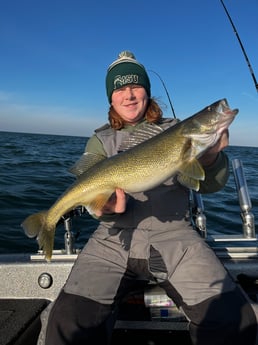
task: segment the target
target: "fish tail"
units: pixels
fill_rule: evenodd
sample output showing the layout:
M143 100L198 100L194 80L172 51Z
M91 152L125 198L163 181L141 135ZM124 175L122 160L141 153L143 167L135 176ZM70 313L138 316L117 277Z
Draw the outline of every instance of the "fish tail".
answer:
M27 217L22 224L21 224L23 228L26 235L31 238L36 237L38 242L39 248L43 250L46 260L50 261L51 259L54 243L54 237L56 224L49 223L48 211L43 211L34 214Z
M51 260L54 244L55 226L55 224L47 229L45 228L41 230L37 238L38 244L40 249L42 249L46 260L49 261Z
M25 233L28 237L33 238L37 236L43 227L46 221L47 212L45 211L41 212L39 212L31 215L26 218L21 225L24 230Z

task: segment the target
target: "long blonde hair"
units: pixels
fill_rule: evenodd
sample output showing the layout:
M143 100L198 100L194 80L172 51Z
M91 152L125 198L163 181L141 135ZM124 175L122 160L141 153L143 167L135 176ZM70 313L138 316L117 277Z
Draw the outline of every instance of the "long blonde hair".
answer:
M163 112L161 108L157 102L154 98L150 98L149 101L145 115L145 118L147 122L152 123L158 123L161 119L163 115ZM125 122L121 117L114 109L112 105L111 105L108 113L108 117L111 127L118 130L124 127L125 123Z

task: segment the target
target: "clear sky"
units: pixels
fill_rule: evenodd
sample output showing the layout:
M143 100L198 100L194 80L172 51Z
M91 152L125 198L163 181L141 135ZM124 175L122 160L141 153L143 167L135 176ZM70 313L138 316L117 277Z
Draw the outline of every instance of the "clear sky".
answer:
M136 0L126 1L110 0L106 1L72 0L9 0L0 3L0 130L9 131L86 136L90 136L94 130L106 122L109 105L106 97L104 81L108 65L117 58L118 53L123 50L131 50L138 60L145 65L152 83L152 94L169 106L164 110L165 116L172 116L167 96L161 82L153 70L160 75L168 90L177 117L184 119L219 99L226 97L231 108L239 108L239 114L230 127L230 144L239 145L258 146L258 94L240 46L223 8L220 0ZM258 79L258 0L223 0L236 27L252 67L254 74Z

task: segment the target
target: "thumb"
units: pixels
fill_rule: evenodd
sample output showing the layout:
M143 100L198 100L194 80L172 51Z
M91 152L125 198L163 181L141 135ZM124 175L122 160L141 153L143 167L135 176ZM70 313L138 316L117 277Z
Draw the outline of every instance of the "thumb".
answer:
M125 212L126 208L126 196L123 190L119 188L117 188L116 191L116 203L114 211L116 213L121 213Z

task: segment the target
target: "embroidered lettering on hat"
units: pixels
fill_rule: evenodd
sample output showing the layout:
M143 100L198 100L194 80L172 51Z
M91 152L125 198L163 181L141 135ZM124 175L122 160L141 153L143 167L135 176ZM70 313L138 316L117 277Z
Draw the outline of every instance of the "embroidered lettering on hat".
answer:
M124 85L133 84L138 84L139 80L139 79L138 75L134 74L131 74L127 75L119 75L115 77L114 81L114 85L113 89L115 90L120 88L124 86Z
M134 54L128 51L124 51L119 54L117 61L116 60L109 66L106 77L106 90L109 102L111 103L111 100L113 91L130 84L136 84L142 86L146 91L149 98L151 94L151 87L149 78L147 73L143 65L138 62L135 58Z

